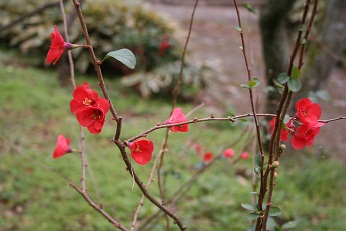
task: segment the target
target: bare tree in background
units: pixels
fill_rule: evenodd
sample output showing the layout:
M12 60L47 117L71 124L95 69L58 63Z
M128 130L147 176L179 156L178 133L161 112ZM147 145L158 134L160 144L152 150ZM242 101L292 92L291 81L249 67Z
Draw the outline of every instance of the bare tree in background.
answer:
M294 96L295 101L303 97L307 97L309 92L319 90L326 87L326 83L332 69L341 58L345 52L346 44L346 0L327 0L325 9L319 9L319 14L323 15L320 28L318 26L317 36L314 41L310 41L308 46L306 64L300 78L304 87ZM269 86L275 87L273 81L277 78L280 73L287 71L289 52L288 20L288 16L296 0L289 1L285 0L269 0L261 8L260 23L260 27L262 38L263 51L266 69L266 78ZM277 107L280 94L276 91L269 91L267 96L266 111L274 113Z

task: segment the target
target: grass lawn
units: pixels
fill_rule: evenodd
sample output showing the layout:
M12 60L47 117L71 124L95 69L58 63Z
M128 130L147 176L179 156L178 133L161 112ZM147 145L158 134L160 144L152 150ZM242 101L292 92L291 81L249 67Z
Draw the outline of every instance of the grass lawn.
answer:
M72 97L72 87L59 88L56 72L31 68L21 68L0 63L0 231L15 230L41 231L82 230L114 230L114 227L89 206L82 197L69 186L70 180L78 185L81 177L81 163L79 155L72 154L53 160L52 155L57 136L61 134L71 138L71 147L79 148L79 128L76 118L69 112L69 103ZM332 159L302 154L299 158L286 158L281 162L274 199L274 204L283 210L282 216L277 219L277 223L288 223L295 226L294 230L344 230L346 226L346 189L345 166ZM220 159L199 178L184 197L177 201L172 206L190 230L245 230L248 225L247 213L239 204L251 201L251 159L243 160L233 166L226 159ZM115 146L110 140L115 132L114 123L109 115L101 135L89 135L86 129L86 152L89 163L87 183L89 193L98 203L102 203L107 211L127 227L131 224L133 212L142 195L137 187L132 188L133 181L125 169L122 159ZM200 143L204 152L208 151L219 154L241 135L244 128L242 122L236 126L224 121L222 124L209 123L191 125L188 133L171 134L163 172L166 177L166 190L169 197L202 166L201 157L197 155L191 143ZM147 101L143 100L131 90L123 88L118 80L107 80L107 86L114 104L120 115L124 117L122 141L167 119L172 105L166 101L158 99ZM159 130L149 135L156 147L154 155L158 153L165 131ZM139 215L140 220L156 212L157 208L146 200ZM147 182L152 162L145 166L133 165L143 181ZM78 76L76 81L80 84L87 80L93 89L97 89L97 81L95 77ZM166 220L162 217L153 226L149 226L148 230L164 230ZM238 156L248 139L245 138L233 148ZM209 113L201 108L190 117L208 117ZM155 182L149 190L159 199L159 194ZM180 104L184 112L191 110L194 106L187 104ZM170 222L172 230L179 229Z

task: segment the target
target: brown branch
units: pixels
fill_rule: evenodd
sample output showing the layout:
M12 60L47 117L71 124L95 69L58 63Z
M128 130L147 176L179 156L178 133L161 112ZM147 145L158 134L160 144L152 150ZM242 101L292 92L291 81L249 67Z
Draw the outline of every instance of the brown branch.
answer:
M256 133L257 137L257 141L259 148L260 153L261 155L262 163L264 163L264 151L262 143L261 134L260 130L259 123L254 103L253 94L253 92L251 88L249 88L249 93L251 108L252 111L255 124ZM233 0L237 15L238 24L240 28L240 33L242 48L243 55L247 71L248 81L251 81L251 69L249 65L246 52L246 48L244 38L240 15L236 0ZM264 185L263 179L263 169L261 166L260 177L261 181L261 185ZM260 211L262 208L262 199L263 198L259 197L259 203ZM264 193L263 187L261 187L261 193Z
M248 117L253 117L253 114L249 113L245 114L231 117L212 117L214 116L199 119L195 118L194 119L183 122L171 124L165 124L157 125L143 132L142 133L127 140L124 142L131 142L139 138L144 137L145 137L150 133L154 131L159 129L166 128L174 126L178 126L186 124L194 124L203 122L214 121L229 121L233 123L240 119ZM267 116L271 117L275 117L277 115L273 114L257 114L257 116L262 117L267 117Z
M116 220L112 217L104 210L102 205L97 205L88 194L84 191L78 188L75 184L71 182L70 185L73 188L87 201L90 206L91 206L103 216L111 223L117 228L124 231L128 231L128 229L121 225L121 223Z

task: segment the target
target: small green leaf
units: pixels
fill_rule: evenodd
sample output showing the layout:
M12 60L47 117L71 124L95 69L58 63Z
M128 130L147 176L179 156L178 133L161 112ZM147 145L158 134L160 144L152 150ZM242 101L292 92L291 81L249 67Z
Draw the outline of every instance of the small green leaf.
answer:
M327 91L323 90L319 90L315 92L315 95L320 99L324 100L328 102L331 100L331 96L330 95Z
M294 221L290 221L282 225L282 229L284 230L288 229L292 229L296 227L298 225L299 221L300 220L292 220Z
M281 73L280 75L279 73L278 79L277 79L280 84L285 84L290 78L290 76L286 73Z
M255 175L256 174L258 177L261 170L261 168L257 166L254 168Z
M240 85L243 89L244 88L250 89L249 85L247 84L242 84Z
M241 32L242 31L241 27L237 26L233 27L238 31Z
M262 157L260 153L257 153L254 158L255 166L261 168L262 166Z
M249 120L242 118L237 119L240 120L242 122L247 122Z
M246 209L252 211L258 211L258 210L257 206L250 203L242 203L241 206Z
M260 84L260 80L257 78L253 78L252 80L248 82L248 85L250 89L251 89L258 86Z
M298 78L300 74L300 71L298 67L294 66L293 65L292 72L292 76L291 74L292 78Z
M136 64L136 58L134 54L128 49L125 48L107 53L105 57L102 61L106 60L107 58L112 57L125 65L131 69L134 69Z
M281 209L275 206L271 206L269 213L269 216L277 216L281 215Z
M278 81L273 81L274 84L278 90L284 90L284 86L277 82Z
M244 3L243 6L245 8L250 12L254 14L256 14L256 12L255 8L254 8L248 3Z
M302 85L300 81L296 78L290 78L290 79L287 83L289 89L293 92L297 92L301 89Z
M250 220L254 220L260 217L261 215L257 213L251 212L253 213L249 213L248 215L248 219Z

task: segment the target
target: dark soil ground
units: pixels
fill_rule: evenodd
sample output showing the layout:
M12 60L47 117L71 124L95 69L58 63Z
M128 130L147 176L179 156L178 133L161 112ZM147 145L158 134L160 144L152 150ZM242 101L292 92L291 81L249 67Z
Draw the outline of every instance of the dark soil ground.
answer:
M248 93L245 89L240 88L240 84L247 82L247 74L244 60L242 52L240 48L241 45L239 32L233 28L238 24L235 8L231 6L211 6L201 5L197 8L194 21L191 38L187 49L199 60L209 60L213 61L217 60L220 64L219 68L221 73L231 80L229 84L220 86L219 93L224 96L224 102L231 102L234 109L237 114L247 113L251 111L248 97ZM261 40L258 27L258 14L253 14L244 9L240 9L243 30L246 42L246 50L250 64L252 77L258 77L262 83L262 87L256 88L255 93L256 102L259 107L259 112L262 112L265 97L264 86L265 81L263 76L264 70L261 47ZM341 120L325 125L321 130L321 134L317 137L311 150L316 150L321 156L326 156L330 155L346 163L346 120ZM323 111L321 119L328 119L346 115L346 74L345 70L335 68L329 78L327 90L330 94L332 99L331 102L320 102ZM192 11L194 5L173 5L156 3L152 3L151 7L165 15L178 25L183 30L180 35L183 42L186 38ZM202 97L209 108L216 114L226 112L225 104L207 94Z

